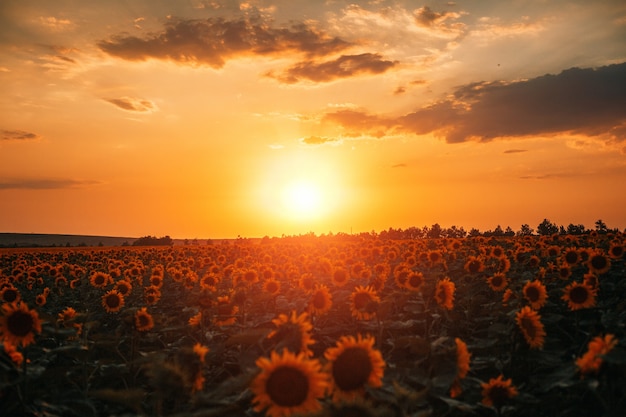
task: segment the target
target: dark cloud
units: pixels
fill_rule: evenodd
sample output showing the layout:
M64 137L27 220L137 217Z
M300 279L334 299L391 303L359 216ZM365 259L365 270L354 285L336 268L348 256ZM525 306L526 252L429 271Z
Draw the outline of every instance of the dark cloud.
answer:
M104 100L124 110L134 112L152 112L157 110L157 106L153 102L149 100L129 97L121 97L123 98L111 99L106 99Z
M323 144L336 142L339 140L336 138L332 138L316 136L310 136L308 137L300 139L302 143L309 145L321 145Z
M108 40L99 41L98 45L105 53L127 60L139 61L151 58L198 65L205 65L221 69L227 60L238 56L259 55L281 55L287 53L301 53L309 57L322 56L338 52L352 45L339 38L330 36L304 24L297 24L287 28L274 28L259 20L230 20L209 18L205 20L195 20L173 19L167 22L163 31L159 33L154 33L142 38L125 34L115 36Z
M0 140L7 141L19 141L36 140L40 139L40 136L34 133L29 132L20 130L0 130Z
M393 129L398 124L393 120L380 117L356 110L340 110L336 112L329 113L324 116L323 121L327 121L342 125L345 129L344 136L357 137L364 135L379 137L383 137Z
M16 179L12 180L0 180L0 190L16 189L31 190L61 189L76 188L81 188L101 184L97 181L91 181L67 179Z
M460 17L459 13L453 12L435 12L429 6L424 6L414 11L414 17L417 25L429 28L435 28L447 31L455 28L459 28L463 25L459 23L447 23L448 20L455 20Z
M529 150L523 149L511 149L503 151L503 153L507 154L520 153L526 152Z
M279 75L267 74L270 76L278 79L282 82L291 84L296 83L304 79L316 82L328 82L340 78L346 78L361 74L377 74L385 72L396 65L397 61L384 60L380 54L365 53L356 55L343 55L336 59L330 61L322 62L307 61L298 63Z
M626 129L626 62L593 69L572 68L555 75L550 74L527 80L512 82L481 82L459 87L450 98L395 119L383 118L357 111L341 111L326 115L326 119L341 124L348 133L354 135L383 130L399 133L427 134L432 133L444 137L447 142L452 143L474 140L486 142L497 138L545 135L568 133L600 136L616 141L624 141Z

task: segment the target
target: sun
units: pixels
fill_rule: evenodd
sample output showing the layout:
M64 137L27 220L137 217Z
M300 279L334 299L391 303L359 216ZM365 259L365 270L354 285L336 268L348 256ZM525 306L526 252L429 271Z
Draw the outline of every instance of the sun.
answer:
M298 179L290 182L285 185L282 191L282 205L286 212L290 217L301 218L311 218L316 217L321 213L323 205L323 194L321 188L316 184L311 181Z

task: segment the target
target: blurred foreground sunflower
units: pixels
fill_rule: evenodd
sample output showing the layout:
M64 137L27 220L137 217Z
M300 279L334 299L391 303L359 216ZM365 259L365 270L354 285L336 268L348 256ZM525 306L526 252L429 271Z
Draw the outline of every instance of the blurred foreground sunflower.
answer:
M321 367L317 359L309 359L302 353L297 355L285 349L281 354L272 351L269 359L261 356L255 363L262 370L253 380L250 387L255 396L252 401L254 405L254 410L258 412L264 411L268 417L284 417L317 411L321 409L319 398L323 398L327 385L326 375L320 371Z

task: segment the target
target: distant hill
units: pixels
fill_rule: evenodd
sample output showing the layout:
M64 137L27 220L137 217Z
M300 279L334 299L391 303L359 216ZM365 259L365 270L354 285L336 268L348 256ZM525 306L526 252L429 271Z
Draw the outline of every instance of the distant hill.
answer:
M68 246L72 247L83 246L95 247L102 246L116 246L131 245L138 238L128 237L94 236L84 235L46 234L5 233L0 233L0 247L53 247Z

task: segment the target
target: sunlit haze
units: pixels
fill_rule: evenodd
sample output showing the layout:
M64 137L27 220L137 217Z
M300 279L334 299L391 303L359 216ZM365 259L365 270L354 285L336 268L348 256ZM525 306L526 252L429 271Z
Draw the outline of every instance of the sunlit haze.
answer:
M545 218L559 225L583 224L591 229L598 218L612 228L626 229L626 3L622 1L460 1L456 2L376 1L153 1L3 0L0 11L0 232L47 233L121 236L169 235L175 238L223 238L361 232L437 224L484 230L538 224Z

